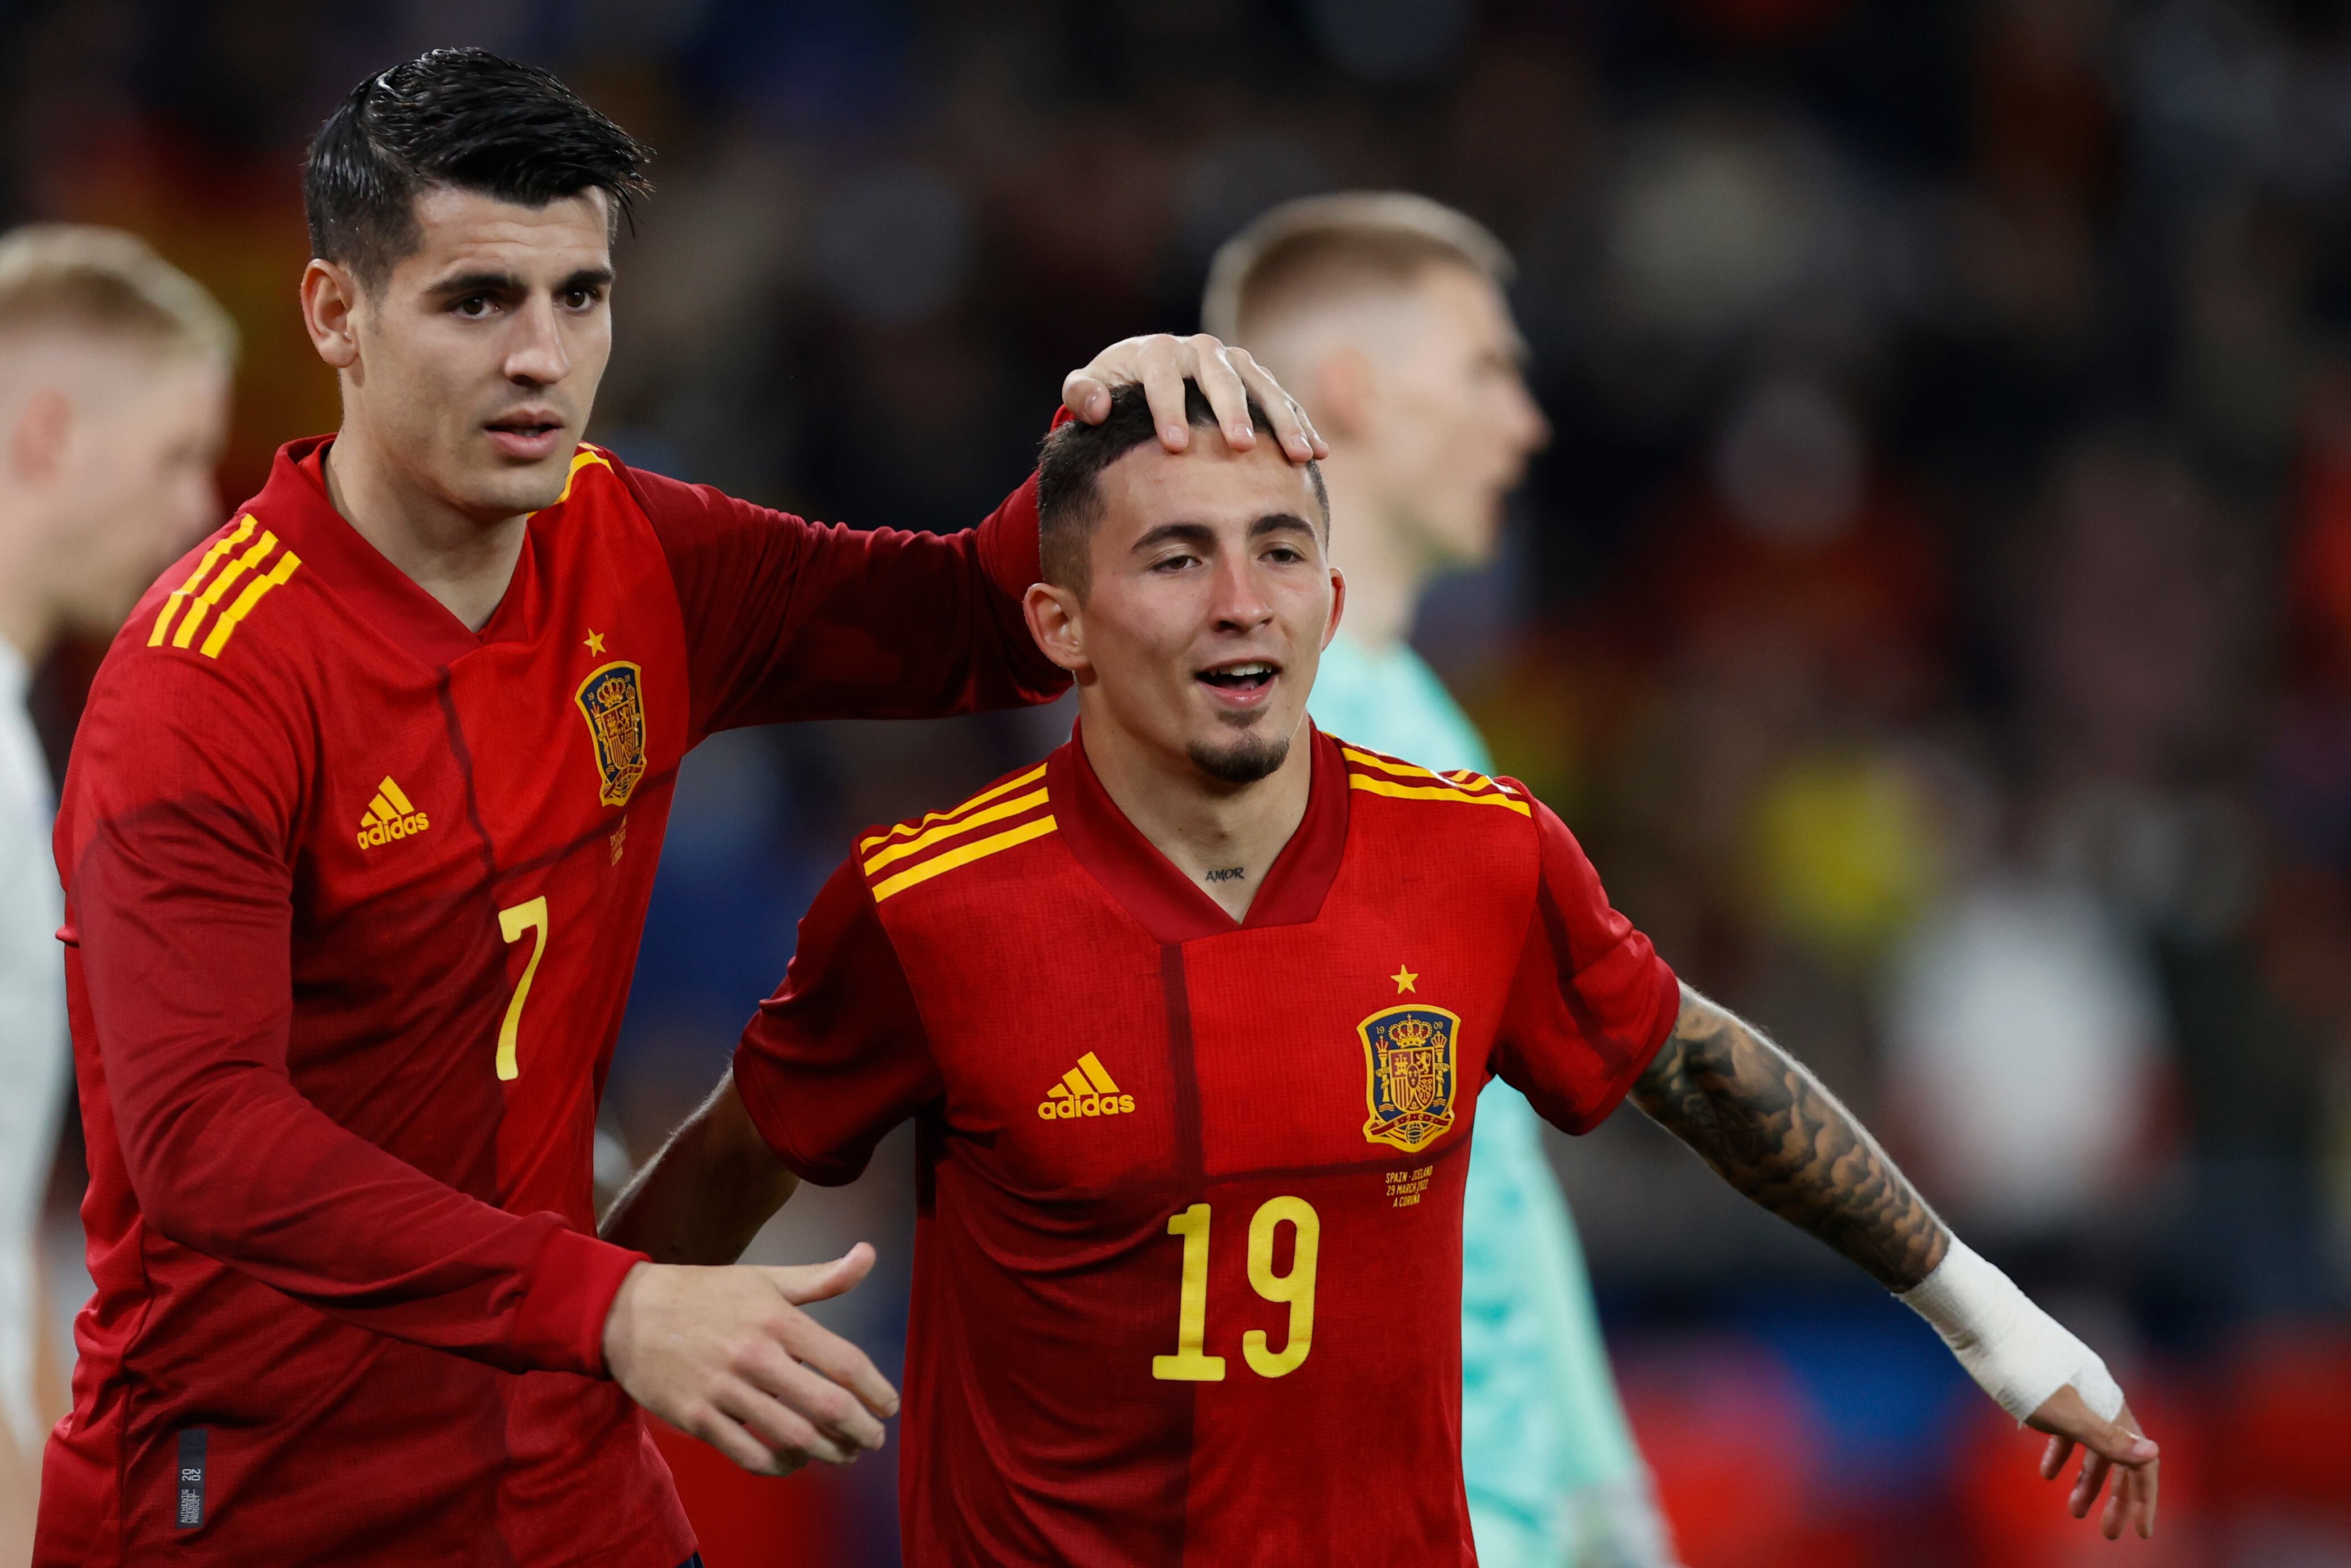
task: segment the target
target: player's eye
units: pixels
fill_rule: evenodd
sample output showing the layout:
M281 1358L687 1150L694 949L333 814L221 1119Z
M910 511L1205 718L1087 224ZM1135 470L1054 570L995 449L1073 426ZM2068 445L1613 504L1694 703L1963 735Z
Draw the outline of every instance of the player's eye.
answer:
M1167 573L1196 564L1199 558L1187 552L1163 557L1155 561L1150 570L1155 572Z
M459 298L452 308L454 312L465 319L480 319L486 318L493 309L493 303L486 295L473 295Z
M1270 548L1266 553L1267 559L1274 563L1285 565L1303 562L1306 558L1295 546L1280 545Z
M580 287L565 291L561 299L567 308L575 310L584 310L592 307L600 297L598 291L591 288Z

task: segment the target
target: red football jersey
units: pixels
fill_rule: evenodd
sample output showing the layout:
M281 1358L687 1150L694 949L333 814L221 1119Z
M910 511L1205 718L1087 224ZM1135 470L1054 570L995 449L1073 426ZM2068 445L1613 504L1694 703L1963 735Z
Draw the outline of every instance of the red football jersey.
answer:
M749 1026L734 1061L740 1093L763 1134L793 1170L820 1184L852 1180L889 1126L917 1118L920 1197L900 1480L909 1564L1345 1564L1352 1568L1473 1563L1459 1466L1460 1197L1479 1087L1499 1072L1558 1125L1582 1132L1611 1111L1667 1036L1678 1006L1675 976L1607 900L1587 860L1559 820L1511 781L1436 774L1314 735L1311 807L1238 924L1160 855L1109 800L1077 741L951 810L866 837L817 899L781 989Z
M583 446L563 501L532 517L509 590L481 632L468 631L341 520L322 486L325 441L287 447L263 493L151 590L100 668L74 748L57 831L77 1072L93 1176L82 1211L96 1294L78 1320L75 1406L47 1447L37 1563L599 1564L675 1568L694 1542L637 1409L603 1374L600 1337L611 1295L637 1256L593 1239L591 1155L595 1111L626 996L680 758L713 729L794 717L933 714L1040 698L1061 683L1030 643L1013 596L1034 572L1033 488L974 533L948 538L826 528L639 471Z

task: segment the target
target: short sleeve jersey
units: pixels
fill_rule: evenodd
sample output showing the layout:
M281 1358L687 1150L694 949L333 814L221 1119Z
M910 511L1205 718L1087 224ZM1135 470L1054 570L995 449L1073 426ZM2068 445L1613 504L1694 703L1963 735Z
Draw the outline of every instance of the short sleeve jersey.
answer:
M1474 1562L1459 1467L1460 1196L1480 1087L1499 1074L1571 1132L1594 1126L1619 1101L1669 1031L1678 986L1648 941L1616 913L1567 829L1512 780L1431 772L1314 734L1310 810L1238 924L1154 849L1122 815L1088 767L1081 738L951 810L865 836L812 906L783 986L748 1027L734 1063L741 1098L778 1156L810 1181L853 1179L885 1131L910 1117L919 1125L918 1226L900 1482L907 1561L925 1568L1032 1562L1148 1566L1266 1563L1410 1568Z
M79 1319L74 1408L47 1445L36 1563L572 1563L675 1568L694 1542L639 1412L602 1372L601 1326L635 1256L593 1238L591 1140L682 755L714 728L792 717L944 712L1041 696L1054 685L985 553L1007 546L1001 525L951 538L822 528L580 450L561 501L529 517L509 588L486 626L470 631L376 552L329 501L323 442L286 448L263 492L155 584L110 650L78 734L55 841L67 896L66 977L91 1182L82 1210L95 1296Z

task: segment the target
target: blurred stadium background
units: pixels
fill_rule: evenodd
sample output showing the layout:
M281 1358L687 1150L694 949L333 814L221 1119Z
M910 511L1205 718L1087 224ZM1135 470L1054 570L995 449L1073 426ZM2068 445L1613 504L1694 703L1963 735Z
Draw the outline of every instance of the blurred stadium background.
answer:
M1634 1417L1695 1568L2351 1564L2351 7L2328 0L872 0L859 5L657 0L0 0L0 223L60 217L130 226L215 289L248 335L225 493L255 489L277 443L336 423L332 384L300 333L298 163L306 134L357 77L439 43L478 43L550 66L661 151L658 196L622 254L617 357L591 433L639 463L829 519L953 529L978 518L1025 469L1065 369L1126 332L1191 328L1210 250L1268 204L1320 188L1409 186L1466 208L1516 248L1535 386L1559 433L1520 502L1502 563L1439 592L1416 637L1520 774L1584 837L1617 899L1690 978L1778 1030L1876 1127L1976 1243L2108 1354L2168 1453L2162 1537L2110 1547L2064 1519L2020 1438L1910 1316L1817 1245L1753 1211L1632 1112L1555 1155L1582 1220ZM748 1007L781 973L798 914L855 828L946 800L1060 737L1059 712L928 727L843 725L721 737L686 768L606 1118L617 1173L708 1088ZM745 1489L677 1448L714 1568L895 1562L889 1461ZM902 1333L912 1154L902 1141L860 1187L797 1202L762 1249L798 1259L869 1236L886 1263L839 1317L883 1349ZM60 763L96 650L77 648L44 674L41 709ZM71 1248L71 1170L57 1182L58 1245Z

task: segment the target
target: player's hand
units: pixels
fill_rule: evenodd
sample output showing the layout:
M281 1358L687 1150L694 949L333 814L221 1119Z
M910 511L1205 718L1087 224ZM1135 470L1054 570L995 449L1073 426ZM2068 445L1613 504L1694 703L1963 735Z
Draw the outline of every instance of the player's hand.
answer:
M799 1267L700 1267L640 1264L626 1277L608 1315L603 1340L608 1369L625 1392L653 1414L722 1451L747 1471L787 1475L812 1458L842 1465L883 1444L882 1420L898 1412L899 1396L862 1351L817 1324L799 1305L841 1294L862 1281L874 1263L874 1249L862 1242L832 1263Z
M2144 1436L2126 1403L2112 1423L2099 1418L2070 1384L2046 1400L2025 1424L2052 1437L2040 1467L2043 1479L2057 1479L2077 1444L2085 1450L2082 1469L2067 1501L2073 1516L2085 1519L2111 1474L2113 1482L2099 1525L2107 1540L2118 1539L2135 1520L2139 1536L2151 1539L2156 1521L2159 1447Z
M1247 412L1247 398L1254 395L1270 418L1277 439L1290 460L1301 463L1329 456L1329 449L1299 403L1245 350L1203 333L1187 337L1155 334L1125 339L1102 350L1088 365L1069 374L1063 384L1064 403L1078 420L1097 424L1108 416L1113 387L1142 382L1164 445L1171 452L1185 452L1190 441L1182 382L1195 380L1211 404L1230 447L1241 451L1254 446L1255 434Z

